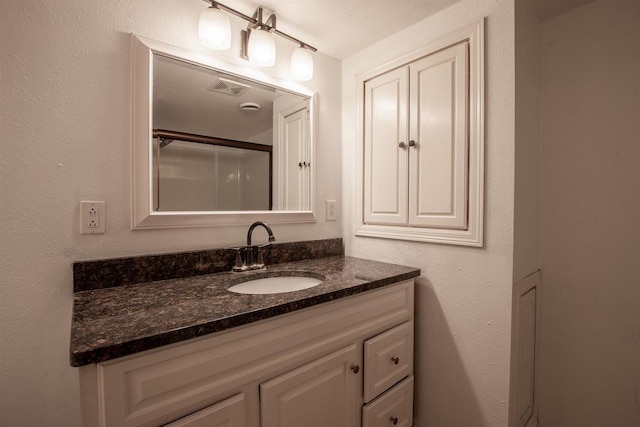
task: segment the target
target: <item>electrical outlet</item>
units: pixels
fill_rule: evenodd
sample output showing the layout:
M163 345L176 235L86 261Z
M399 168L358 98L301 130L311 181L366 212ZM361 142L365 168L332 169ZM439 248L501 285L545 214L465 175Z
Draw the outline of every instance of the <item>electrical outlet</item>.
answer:
M80 201L80 234L105 234L105 229L106 216L105 213L105 201Z
M337 204L335 200L326 200L326 220L329 221L336 221L337 219Z

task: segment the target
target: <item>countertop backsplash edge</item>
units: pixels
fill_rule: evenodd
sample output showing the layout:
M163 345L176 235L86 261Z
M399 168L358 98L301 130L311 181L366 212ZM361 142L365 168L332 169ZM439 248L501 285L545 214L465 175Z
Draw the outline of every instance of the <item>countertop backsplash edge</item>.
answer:
M218 247L216 249L149 255L81 261L73 262L73 292L77 292L170 279L175 279L230 271L235 258L235 251ZM263 257L266 264L271 265L308 259L323 258L333 256L344 255L344 247L342 238L334 238L306 241L275 243L263 251Z

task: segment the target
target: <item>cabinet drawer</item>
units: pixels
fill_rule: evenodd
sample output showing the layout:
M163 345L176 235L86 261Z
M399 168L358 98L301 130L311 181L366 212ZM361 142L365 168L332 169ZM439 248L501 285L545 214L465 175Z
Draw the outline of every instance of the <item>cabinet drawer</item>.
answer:
M377 399L364 406L363 411L363 427L411 427L413 423L413 376L406 378L406 379L385 393Z
M195 427L208 426L231 427L247 427L246 416L245 394L241 393L196 412L180 419L165 425L164 427Z
M413 321L409 321L365 341L364 346L364 399L367 403L407 376L413 374Z

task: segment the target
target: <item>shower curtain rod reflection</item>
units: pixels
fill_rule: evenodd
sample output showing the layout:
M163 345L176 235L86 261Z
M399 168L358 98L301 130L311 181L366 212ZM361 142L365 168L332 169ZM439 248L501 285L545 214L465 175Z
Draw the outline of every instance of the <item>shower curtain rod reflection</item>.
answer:
M213 145L223 146L272 153L272 146L260 144L215 137L172 131L160 129L153 129L152 134L153 138L158 138L162 141L159 148L162 148L170 143L171 141L176 140Z

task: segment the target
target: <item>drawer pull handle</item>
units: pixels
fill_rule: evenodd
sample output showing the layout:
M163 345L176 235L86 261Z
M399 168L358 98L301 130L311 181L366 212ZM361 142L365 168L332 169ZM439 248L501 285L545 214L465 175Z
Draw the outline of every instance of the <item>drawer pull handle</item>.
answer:
M358 365L353 365L352 364L351 369L353 372L353 373L357 374L358 373L360 369Z
M390 421L393 425L397 425L398 421L398 419L399 418L391 416Z
M397 357L392 357L391 360L395 365L398 365L399 363L399 358Z

